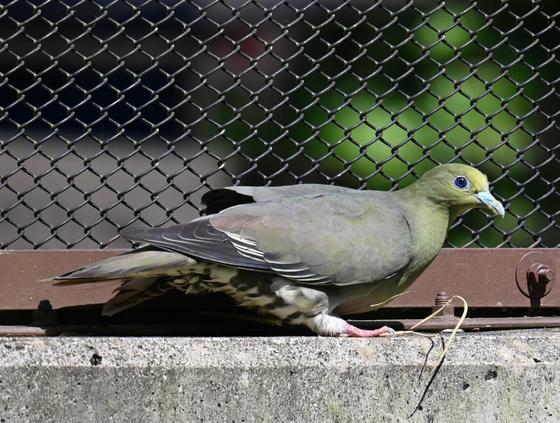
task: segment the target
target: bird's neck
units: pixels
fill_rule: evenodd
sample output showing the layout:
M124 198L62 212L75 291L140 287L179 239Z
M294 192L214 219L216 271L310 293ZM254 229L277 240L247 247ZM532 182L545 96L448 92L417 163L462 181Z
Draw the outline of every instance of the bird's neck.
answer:
M437 255L444 243L450 224L450 220L451 216L448 208L429 199L425 195L421 190L415 188L414 184L404 189L400 190L395 193L403 208L410 227L413 241L414 257L418 257L417 263L413 263L414 270L422 271Z
M466 206L459 206L450 208L449 213L449 226L451 226L456 219L471 209L472 209L472 206L464 205Z

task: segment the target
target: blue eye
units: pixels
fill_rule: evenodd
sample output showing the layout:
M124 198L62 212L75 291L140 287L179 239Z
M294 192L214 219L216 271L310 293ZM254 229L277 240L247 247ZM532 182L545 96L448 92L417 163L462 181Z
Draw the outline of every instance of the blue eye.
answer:
M467 178L463 176L457 176L454 181L455 186L460 189L464 189L468 187L469 186L469 182Z
M457 176L454 181L454 183L457 188L464 189L468 187L469 183L468 179L466 177L462 176Z

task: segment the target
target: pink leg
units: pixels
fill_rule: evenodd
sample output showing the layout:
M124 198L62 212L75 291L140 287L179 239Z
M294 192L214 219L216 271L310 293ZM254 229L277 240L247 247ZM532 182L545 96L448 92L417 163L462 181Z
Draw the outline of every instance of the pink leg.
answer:
M382 327L378 329L372 330L367 330L358 328L348 323L345 328L345 332L339 336L362 337L376 337L380 336L384 334L391 335L395 333L393 329L387 326Z

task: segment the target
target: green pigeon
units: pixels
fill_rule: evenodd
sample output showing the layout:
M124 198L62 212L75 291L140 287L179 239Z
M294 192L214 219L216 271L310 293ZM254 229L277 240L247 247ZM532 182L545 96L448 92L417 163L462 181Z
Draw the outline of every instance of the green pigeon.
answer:
M487 208L495 215L504 216L504 207L489 191L488 177L473 167L458 164L436 166L406 188L391 192L358 190L328 185L300 185L273 187L253 187L237 186L210 191L202 197L208 214L185 224L162 228L127 230L123 235L127 240L144 244L139 249L95 263L55 278L62 283L77 283L118 279L123 281L113 298L104 306L103 313L109 316L173 288L187 293L222 292L232 297L242 305L289 324L304 325L319 335L372 337L391 332L390 328L363 331L338 316L369 311L386 303L408 288L435 258L442 247L451 224L460 215L474 208Z

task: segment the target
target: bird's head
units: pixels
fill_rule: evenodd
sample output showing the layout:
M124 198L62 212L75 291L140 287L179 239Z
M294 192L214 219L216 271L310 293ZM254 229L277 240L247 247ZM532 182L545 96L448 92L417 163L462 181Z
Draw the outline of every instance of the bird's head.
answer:
M418 182L422 185L424 193L433 201L448 207L451 212L455 215L461 214L473 208L485 208L491 211L494 215L505 216L505 211L503 205L490 193L488 179L484 174L473 167L461 164L445 164L434 168L423 175Z

